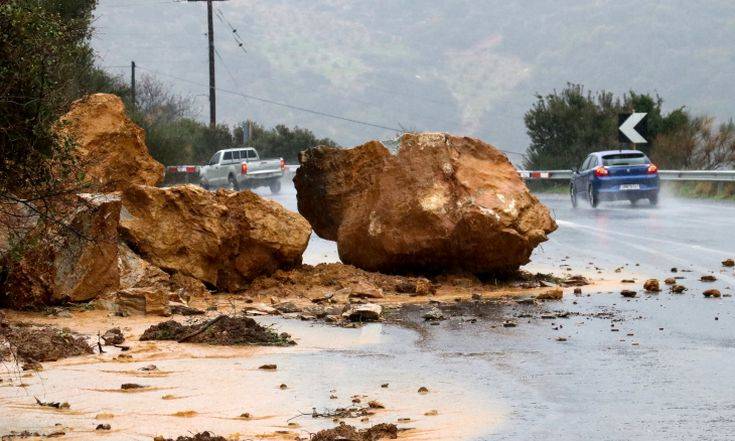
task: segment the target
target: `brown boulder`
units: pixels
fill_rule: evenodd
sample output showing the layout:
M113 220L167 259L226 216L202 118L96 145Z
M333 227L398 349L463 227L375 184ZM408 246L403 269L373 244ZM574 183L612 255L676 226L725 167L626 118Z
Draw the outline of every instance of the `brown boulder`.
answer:
M73 139L77 144L76 155L84 174L84 178L95 191L106 192L122 190L133 184L155 185L162 181L164 174L164 166L151 157L146 146L144 131L127 117L122 100L116 95L98 93L87 96L74 102L68 113L61 118L58 131L63 135Z
M123 211L119 228L124 241L144 259L168 272L179 272L226 291L242 290L254 277L270 274L280 268L290 268L300 263L310 235L310 225L300 216L287 210L277 203L262 198L249 191L234 192L222 190L213 193L192 185L164 188L135 185L123 192Z
M117 230L121 204L119 197L112 195L84 194L77 197L77 206L64 221L48 231L38 244L27 249L19 259L8 263L8 277L0 288L0 304L15 308L26 308L70 301L87 301L102 293L118 290L119 284Z
M508 159L497 149L477 139L438 133L404 134L395 155L376 140L351 149L319 147L302 152L295 180L299 212L307 218L320 237L337 241L341 261L368 270L390 272L462 270L474 273L499 273L511 271L528 262L532 250L557 228L547 209L529 191Z

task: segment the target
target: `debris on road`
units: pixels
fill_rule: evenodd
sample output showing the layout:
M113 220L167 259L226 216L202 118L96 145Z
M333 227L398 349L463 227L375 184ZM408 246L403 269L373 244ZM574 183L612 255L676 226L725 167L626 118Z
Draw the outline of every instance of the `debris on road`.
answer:
M660 292L661 290L659 282L659 280L655 279L649 279L644 282L643 287L647 292Z
M398 435L398 429L396 425L383 423L364 429L359 430L350 425L342 424L332 429L323 430L318 432L311 437L311 441L375 441L383 439L397 439Z
M682 293L688 289L683 285L679 284L675 284L671 286L670 291L673 293L679 294Z
M721 293L719 290L715 289L708 289L703 292L704 297L712 297L717 298L721 297Z
M202 343L217 345L247 345L280 346L295 345L289 334L276 332L260 325L252 319L247 317L234 317L221 315L211 320L193 325L185 325L173 320L163 322L148 328L140 338L141 341L154 340L174 340L179 342Z
M19 360L27 362L42 362L55 361L65 358L83 355L92 354L93 350L85 338L71 332L47 325L39 326L20 324L13 325L0 321L0 360L11 357L11 351Z
M295 178L299 212L307 218L320 238L337 241L341 261L364 269L388 272L415 271L425 273L455 269L475 273L507 273L528 262L531 251L557 228L547 209L528 190L515 168L501 151L477 139L453 136L443 133L406 133L401 137L399 150L393 155L381 142L374 141L349 149L320 146L300 153L300 165Z
M215 435L209 432L203 432L199 433L189 436L180 436L174 439L172 438L165 438L161 436L154 437L154 441L228 441L227 438L220 436Z
M346 311L342 315L342 316L353 322L371 322L380 320L383 308L380 305L371 303L366 304L352 305L348 306Z
M101 337L103 341L104 341L106 345L119 345L124 343L125 339L122 332L119 328L113 328L106 331Z

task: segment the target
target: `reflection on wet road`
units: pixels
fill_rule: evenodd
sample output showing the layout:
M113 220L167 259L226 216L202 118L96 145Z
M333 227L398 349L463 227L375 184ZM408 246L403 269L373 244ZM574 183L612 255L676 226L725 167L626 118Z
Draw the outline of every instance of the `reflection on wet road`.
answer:
M660 208L632 207L627 203L607 204L596 210L582 206L574 210L564 196L541 196L557 218L560 228L534 255L528 270L581 273L618 282L624 278L636 278L639 291L642 278L680 277L689 290L680 296L664 292L625 300L618 293L566 294L564 301L546 307L584 315L546 321L536 316L520 320L517 328L494 327L487 321L470 322L457 318L428 328L429 334L419 346L443 359L436 372L450 371L460 366L473 390L480 391L506 406L508 416L503 425L488 430L480 439L525 440L653 439L712 440L735 439L735 381L731 372L735 362L735 303L732 296L735 274L719 265L723 259L735 256L735 205L728 203L692 202L663 198ZM315 238L310 245L307 262L338 260L334 244ZM497 317L526 317L520 306L498 306ZM720 299L704 299L701 292L706 288L718 288L727 296ZM698 281L701 274L713 273L719 281L708 284ZM281 202L295 209L294 196L287 194L281 197Z

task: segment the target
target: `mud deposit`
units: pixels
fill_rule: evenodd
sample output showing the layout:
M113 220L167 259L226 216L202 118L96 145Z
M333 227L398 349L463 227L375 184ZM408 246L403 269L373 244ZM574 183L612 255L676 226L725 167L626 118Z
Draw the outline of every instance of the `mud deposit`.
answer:
M2 322L0 317L0 360L17 360L23 362L45 362L92 353L92 349L84 338L69 331L50 326L34 326L26 324L12 325Z
M141 341L160 340L174 340L180 342L202 343L216 345L266 345L283 346L296 344L288 333L279 333L260 325L253 319L246 317L233 317L221 315L207 321L189 325L185 325L173 320L162 322L147 329L140 338Z

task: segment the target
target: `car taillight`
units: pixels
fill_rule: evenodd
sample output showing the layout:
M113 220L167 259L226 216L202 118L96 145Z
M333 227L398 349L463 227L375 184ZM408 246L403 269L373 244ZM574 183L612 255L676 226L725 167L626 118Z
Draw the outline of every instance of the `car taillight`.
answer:
M280 159L280 166L281 170L285 170L286 168L286 164L284 160L282 159Z
M594 171L595 176L601 177L603 176L607 176L609 173L608 169L602 166L598 166Z
M242 164L241 171L242 174L247 174L248 170L248 168L247 163L243 162Z
M657 166L653 164L650 164L647 171L648 174L657 174L658 170Z

